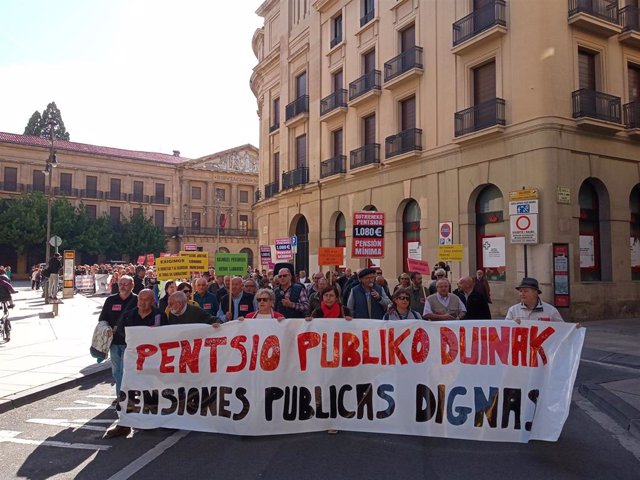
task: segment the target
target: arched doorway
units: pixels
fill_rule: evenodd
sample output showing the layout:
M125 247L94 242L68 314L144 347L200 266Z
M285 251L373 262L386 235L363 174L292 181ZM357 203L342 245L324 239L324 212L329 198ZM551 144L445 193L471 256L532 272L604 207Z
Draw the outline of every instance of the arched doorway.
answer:
M506 259L505 230L503 219L503 209L504 203L501 191L494 185L488 185L482 189L477 198L475 207L476 215L476 269L483 269L488 280L497 281L506 281Z
M344 214L340 212L337 217L335 221L335 239L334 239L336 247L346 247L346 220Z
M240 249L240 253L244 253L247 254L247 265L252 268L256 268L256 267L253 262L253 251L249 248L245 248Z
M603 277L602 265L603 239L601 226L602 210L602 199L597 187L599 186L594 179L587 179L582 184L579 191L579 204L580 208L579 221L580 274L580 278L582 282L594 281L601 281Z
M403 212L403 226L402 230L403 238L403 264L401 270L404 271L408 271L406 260L409 256L410 246L412 251L419 251L420 237L420 226L421 210L418 204L415 200L411 199L406 205Z
M308 224L304 216L300 216L296 224L295 233L297 237L297 252L295 255L295 262L296 274L301 270L305 270L309 275L309 241L308 237L309 231Z
M640 183L633 188L630 197L630 234L631 256L631 272L632 280L640 280Z
M225 247L219 247L217 251L219 253L230 253L229 249Z

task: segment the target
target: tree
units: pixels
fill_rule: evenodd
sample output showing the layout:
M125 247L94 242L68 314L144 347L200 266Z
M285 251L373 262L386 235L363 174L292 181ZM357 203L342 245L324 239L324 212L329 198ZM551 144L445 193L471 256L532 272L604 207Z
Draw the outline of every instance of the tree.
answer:
M42 129L42 118L40 112L36 110L32 115L28 122L28 123L23 134L25 135L40 136Z
M65 125L62 119L61 113L55 102L50 102L41 115L38 111L33 113L25 129L24 135L32 135L49 138L52 125L53 123L54 134L54 138L58 140L69 140L70 136L66 129Z
M152 252L157 254L165 250L166 242L166 238L162 229L153 224L151 217L145 217L143 213L137 212L124 219L120 227L121 232L116 241L117 248L121 253L129 255L129 258L136 258L138 255Z

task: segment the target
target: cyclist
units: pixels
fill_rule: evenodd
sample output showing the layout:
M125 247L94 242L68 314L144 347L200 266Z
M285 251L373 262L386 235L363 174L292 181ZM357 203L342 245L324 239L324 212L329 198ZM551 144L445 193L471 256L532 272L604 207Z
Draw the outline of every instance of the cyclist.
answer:
M11 295L12 294L18 293L12 286L8 276L6 274L6 270L2 267L0 267L0 302L7 302L9 308L13 308L14 304Z

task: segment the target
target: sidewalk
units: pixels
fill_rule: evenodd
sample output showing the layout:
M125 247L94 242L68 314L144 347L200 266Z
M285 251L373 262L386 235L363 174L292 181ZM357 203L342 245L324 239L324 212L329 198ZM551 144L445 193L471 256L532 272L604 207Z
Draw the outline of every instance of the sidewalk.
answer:
M77 294L71 299L64 299L62 304L58 305L59 314L56 318L52 316L53 305L46 305L41 297L42 291L32 291L28 282L15 282L14 286L20 293L13 295L16 307L9 312L12 325L11 341L7 343L0 343L0 413L39 399L77 384L85 377L99 373L110 368L110 361L99 364L88 354L92 335L96 324L98 315L106 297L88 297Z
M76 295L59 306L59 316L52 317L52 306L44 304L40 291L32 291L26 282L17 282L16 288L21 292L13 296L16 306L11 312L12 328L11 342L4 344L0 343L0 413L40 399L78 384L85 378L111 369L109 361L98 364L89 354L90 343L100 310L106 297ZM640 319L625 319L584 322L587 333L582 355L584 361L618 367L619 371L614 376L578 384L579 392L633 434L640 439Z

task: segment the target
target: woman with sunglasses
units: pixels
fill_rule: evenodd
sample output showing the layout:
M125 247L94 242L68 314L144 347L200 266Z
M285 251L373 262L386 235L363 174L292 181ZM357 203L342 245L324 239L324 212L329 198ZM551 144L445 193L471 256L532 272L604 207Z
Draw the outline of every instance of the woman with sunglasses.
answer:
M338 290L335 285L330 285L323 289L320 293L322 299L318 308L314 309L311 313L311 317L307 317L306 320L309 321L313 318L344 318L347 320L352 320L351 312L347 307L340 304Z
M394 291L394 295L397 290L401 288L408 289L410 286L410 275L404 272L403 273L399 275L398 280L399 283L395 286Z
M257 290L255 298L258 306L257 311L251 312L244 317L239 317L238 320L243 320L246 318L268 319L273 318L280 320L284 318L282 314L274 310L273 306L275 299L275 294L271 289L264 288Z
M391 297L392 304L383 317L383 320L395 320L418 319L422 319L422 316L417 312L410 309L410 293L409 289L403 288L398 288Z

